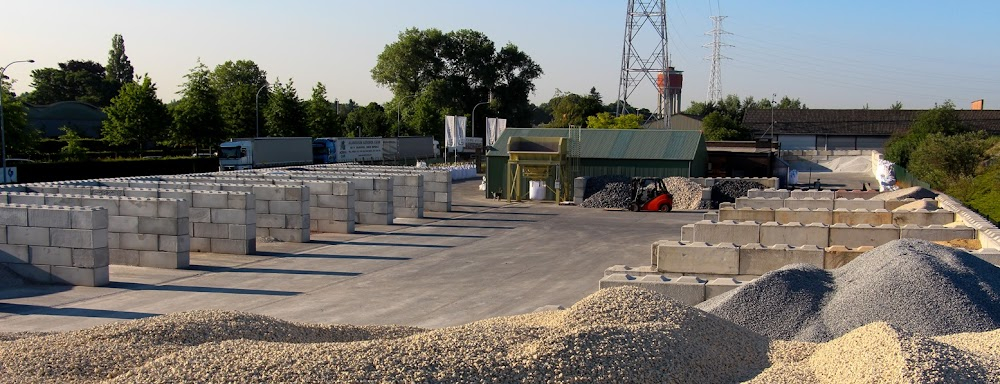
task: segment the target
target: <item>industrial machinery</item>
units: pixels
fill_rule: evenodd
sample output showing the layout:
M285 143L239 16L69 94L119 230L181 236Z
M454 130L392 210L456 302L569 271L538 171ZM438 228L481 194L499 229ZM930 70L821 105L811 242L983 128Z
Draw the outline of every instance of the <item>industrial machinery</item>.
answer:
M656 211L667 212L672 211L673 197L666 188L662 178L634 177L631 181L631 188L633 197L633 201L630 206L630 211Z

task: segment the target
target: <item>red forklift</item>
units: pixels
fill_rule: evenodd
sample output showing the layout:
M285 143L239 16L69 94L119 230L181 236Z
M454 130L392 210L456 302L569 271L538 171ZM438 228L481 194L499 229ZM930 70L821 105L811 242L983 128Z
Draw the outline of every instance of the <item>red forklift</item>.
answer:
M669 212L672 210L673 198L663 182L662 178L640 177L633 177L631 181L631 189L633 197L633 201L630 205L630 210L634 212L643 211L652 211Z

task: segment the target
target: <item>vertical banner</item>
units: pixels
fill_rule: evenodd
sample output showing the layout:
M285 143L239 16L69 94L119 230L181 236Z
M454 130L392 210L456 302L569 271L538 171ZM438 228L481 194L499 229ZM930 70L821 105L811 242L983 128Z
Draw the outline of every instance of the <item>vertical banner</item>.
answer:
M506 127L506 119L497 119L496 126L496 138L498 139L502 134L504 131Z
M466 126L467 118L463 116L456 116L455 119L454 131L453 134L455 138L455 144L456 150L461 150L465 148Z
M486 145L491 147L495 143L498 136L496 132L497 124L497 118L486 118Z
M455 147L455 136L456 116L446 116L445 121L445 148L451 148Z

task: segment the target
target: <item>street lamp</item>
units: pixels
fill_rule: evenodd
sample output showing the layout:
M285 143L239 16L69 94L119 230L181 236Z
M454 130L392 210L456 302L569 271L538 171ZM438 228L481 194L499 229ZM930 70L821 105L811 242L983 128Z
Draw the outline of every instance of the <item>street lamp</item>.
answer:
M407 95L402 98L397 105L397 123L396 136L398 139L399 135L401 126L401 114L400 110L401 108L402 102L408 98L411 98L416 96L416 94L410 94L412 95Z
M472 129L472 137L475 137L475 111L477 107L481 105L487 104L490 102L488 101L484 101L486 102L481 102L475 105L472 112L472 125L471 123Z
M267 87L267 84L265 84L260 87L256 93L255 99L256 109L256 136L254 137L259 137L259 116L260 118L259 109L259 95L262 90Z
M2 104L2 80L4 77L4 73L8 67L16 63L26 62L27 63L34 63L33 58L28 60L24 60L14 61L1 68L0 69L0 163L2 163L3 175L3 182L5 185L8 181L8 173L6 165L6 154L5 135Z

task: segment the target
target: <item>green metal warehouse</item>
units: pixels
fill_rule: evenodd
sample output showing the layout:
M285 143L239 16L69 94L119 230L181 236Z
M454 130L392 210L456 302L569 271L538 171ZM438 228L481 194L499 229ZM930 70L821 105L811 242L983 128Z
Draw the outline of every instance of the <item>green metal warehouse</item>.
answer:
M512 188L507 179L511 175L509 163L511 157L507 147L511 137L530 139L534 138L566 138L566 161L563 172L564 180L580 176L594 176L611 175L665 177L675 176L688 177L702 177L706 174L707 156L705 141L700 131L594 129L540 128L507 128L486 155L486 197L493 197L495 192L506 198L505 188ZM551 174L546 181L547 186L559 185ZM550 190L545 199L554 199L554 190ZM528 187L521 185L520 194L525 195ZM566 188L572 194L572 184Z

